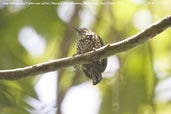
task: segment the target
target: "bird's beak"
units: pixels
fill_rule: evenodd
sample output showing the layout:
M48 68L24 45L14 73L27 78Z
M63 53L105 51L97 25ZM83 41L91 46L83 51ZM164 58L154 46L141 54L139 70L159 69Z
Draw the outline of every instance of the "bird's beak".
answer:
M79 34L80 32L80 31L77 27L73 26L74 30L78 32Z

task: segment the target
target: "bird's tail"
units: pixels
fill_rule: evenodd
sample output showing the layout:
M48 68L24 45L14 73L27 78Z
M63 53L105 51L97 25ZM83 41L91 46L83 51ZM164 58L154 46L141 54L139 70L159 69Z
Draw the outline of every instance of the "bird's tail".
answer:
M93 85L95 85L99 83L102 79L102 78L101 74L97 73L99 74L96 73L93 73L92 76Z

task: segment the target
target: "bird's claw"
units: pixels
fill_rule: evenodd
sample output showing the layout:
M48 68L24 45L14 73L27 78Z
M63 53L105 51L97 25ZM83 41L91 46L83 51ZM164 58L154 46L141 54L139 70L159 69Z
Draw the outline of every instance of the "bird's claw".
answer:
M93 47L93 51L95 52L96 50L97 49Z

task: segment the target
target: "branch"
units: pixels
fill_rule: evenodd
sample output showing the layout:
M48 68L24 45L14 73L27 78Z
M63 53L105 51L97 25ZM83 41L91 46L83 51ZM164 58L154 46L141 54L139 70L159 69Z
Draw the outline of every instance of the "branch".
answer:
M166 29L171 26L171 16L169 15L156 22L150 26L143 30L137 34L126 39L118 42L106 45L100 48L90 52L72 57L68 57L55 60L38 64L35 65L22 68L11 69L7 70L0 70L0 80L15 80L24 78L30 76L45 73L52 71L54 71L58 69L66 67L73 66L77 64L89 63L98 59L100 59L107 58L107 57L121 52L126 51L139 45L147 41L160 33Z

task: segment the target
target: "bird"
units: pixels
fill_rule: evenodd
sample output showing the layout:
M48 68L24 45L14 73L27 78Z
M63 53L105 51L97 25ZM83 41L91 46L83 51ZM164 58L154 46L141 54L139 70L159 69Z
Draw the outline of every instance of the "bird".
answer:
M75 55L86 53L90 51L92 51L101 47L104 46L104 43L101 37L100 39L100 36L99 36L94 32L86 28L78 28L74 26L75 27L73 27L78 34L78 39L79 37L77 44L76 53ZM99 60L101 59L99 59L90 63L86 64L82 64L82 69L84 73L88 78L92 79L92 84L95 85L99 83L102 79L102 74L105 70L107 65L107 58L103 59Z

